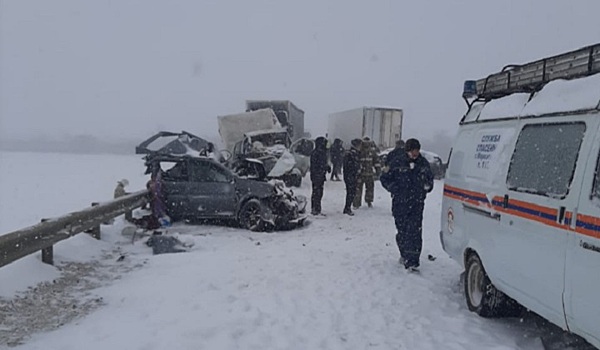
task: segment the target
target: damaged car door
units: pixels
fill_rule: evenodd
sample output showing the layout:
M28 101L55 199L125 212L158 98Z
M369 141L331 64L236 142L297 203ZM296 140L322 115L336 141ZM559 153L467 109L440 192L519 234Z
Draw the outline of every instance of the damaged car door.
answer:
M310 139L306 138L300 138L293 143L290 147L291 152L295 159L295 166L300 172L302 177L304 177L308 171L310 167L310 157L315 147L314 141Z
M234 175L225 167L215 162L205 159L195 159L189 162L189 168L188 199L190 209L194 211L196 217L207 218L232 217L236 215L236 196Z

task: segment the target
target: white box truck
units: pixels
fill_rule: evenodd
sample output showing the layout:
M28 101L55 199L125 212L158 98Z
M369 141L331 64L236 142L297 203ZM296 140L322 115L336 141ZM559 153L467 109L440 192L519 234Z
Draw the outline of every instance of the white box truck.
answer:
M344 142L345 147L349 147L351 140L357 138L361 138L367 136L373 140L380 149L384 149L394 147L397 140L401 139L403 113L402 109L387 107L365 107L367 106L330 114L328 122L328 138L331 140L338 138Z
M265 108L249 112L220 116L217 117L218 121L219 133L222 139L223 145L228 151L232 152L235 144L244 138L244 134L261 130L278 129L282 127L272 109Z
M295 104L288 100L246 100L246 111L248 112L268 108L272 109L282 127L287 128L289 134L292 142L304 137L304 111L297 107Z

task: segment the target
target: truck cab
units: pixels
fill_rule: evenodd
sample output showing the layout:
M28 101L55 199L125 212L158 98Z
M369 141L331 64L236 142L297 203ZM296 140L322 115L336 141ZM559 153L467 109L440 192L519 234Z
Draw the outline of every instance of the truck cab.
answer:
M243 139L235 144L230 162L230 167L243 174L262 179L274 178L283 180L287 185L299 187L303 178L309 170L309 165L310 154L314 148L314 141L302 138L293 143L286 128L279 128L249 132L243 135Z

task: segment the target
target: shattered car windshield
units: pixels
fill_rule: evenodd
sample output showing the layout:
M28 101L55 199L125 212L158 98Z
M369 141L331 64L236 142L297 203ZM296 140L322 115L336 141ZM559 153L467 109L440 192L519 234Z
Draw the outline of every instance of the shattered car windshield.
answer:
M287 133L266 133L251 137L251 141L253 142L260 141L264 147L269 147L277 145L286 145L287 137Z

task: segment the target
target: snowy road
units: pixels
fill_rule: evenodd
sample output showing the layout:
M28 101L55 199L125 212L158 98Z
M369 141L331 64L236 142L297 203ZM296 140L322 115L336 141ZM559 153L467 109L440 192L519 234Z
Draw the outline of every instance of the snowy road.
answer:
M103 226L103 242L96 242L84 236L61 243L54 251L59 261L82 260L82 243L95 246L93 251L108 251L118 247L126 259L120 263L100 253L96 256L107 269L119 264L139 267L120 275L118 279L93 290L93 295L104 302L98 309L51 332L35 334L17 349L81 349L83 345L89 350L120 349L544 349L540 336L550 339L554 329L537 327L534 316L528 315L523 320L515 319L491 320L478 317L466 309L459 280L460 268L442 252L438 237L442 182L436 181L436 187L427 200L424 218L424 246L421 275L409 274L399 264L389 197L377 182L374 209L360 208L354 217L341 215L345 187L339 182L326 182L323 207L327 217L312 218L307 227L289 232L256 233L229 227L176 225L168 231L195 246L187 253L153 256L150 249L139 240L134 244L120 235L121 221L112 226ZM548 348L563 349L570 340L560 333L553 338ZM41 266L31 257L10 267L18 272L21 264L31 270ZM306 180L299 192L309 195L310 184ZM437 256L437 261L427 261L428 253ZM0 268L0 279L9 273Z

